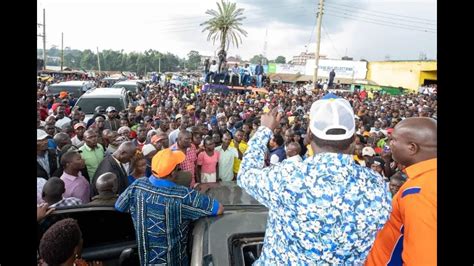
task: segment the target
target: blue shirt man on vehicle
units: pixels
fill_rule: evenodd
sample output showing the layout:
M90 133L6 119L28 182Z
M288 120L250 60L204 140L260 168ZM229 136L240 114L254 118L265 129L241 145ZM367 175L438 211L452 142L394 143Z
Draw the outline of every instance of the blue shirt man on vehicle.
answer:
M197 191L177 184L173 182L180 171L179 166L185 159L185 153L176 149L168 148L158 152L152 159L152 176L138 179L125 190L119 197L115 205L118 211L131 213L136 233L140 261L141 265L159 264L166 265L190 265L187 246L190 222L205 216L214 216L223 213L223 206L216 200Z
M264 158L267 144L272 135L273 129L280 123L281 115L276 108L261 117L261 125L250 141L237 178L237 184L253 197L269 209L263 252L254 265L311 265L322 264L339 265L343 264L358 265L363 264L378 232L388 219L391 208L391 199L380 177L370 169L356 164L351 156L354 142L355 125L353 109L347 100L329 94L313 103L310 112L310 123L308 132L314 154L301 162L289 160L264 168Z

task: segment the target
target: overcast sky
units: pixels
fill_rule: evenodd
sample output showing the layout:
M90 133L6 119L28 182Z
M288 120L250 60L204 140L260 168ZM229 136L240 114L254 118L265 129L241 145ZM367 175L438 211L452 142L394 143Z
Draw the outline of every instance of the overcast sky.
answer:
M37 22L42 23L42 9L46 8L46 21L47 49L56 44L60 49L62 31L64 35L64 46L82 50L89 49L94 51L107 49L142 52L149 49L173 53L184 58L190 50L197 50L202 55L213 55L218 48L218 43L214 44L206 40L207 34L202 32L201 23L209 18L204 11L216 8L216 0L134 0L38 0ZM422 51L430 59L436 59L436 15L437 11L436 0L325 0L321 38L321 54L326 55L330 58L339 58L347 54L355 59L382 60L388 57L392 60L411 60L418 59ZM271 60L282 54L288 60L304 51L314 52L316 40L315 29L318 0L236 0L238 7L244 8L245 21L243 27L248 33L239 48L231 47L227 55L239 55L244 59L249 59L254 55L264 53L265 39L267 43L266 55ZM38 37L37 46L43 48L42 39ZM38 33L42 33L42 28L38 27Z

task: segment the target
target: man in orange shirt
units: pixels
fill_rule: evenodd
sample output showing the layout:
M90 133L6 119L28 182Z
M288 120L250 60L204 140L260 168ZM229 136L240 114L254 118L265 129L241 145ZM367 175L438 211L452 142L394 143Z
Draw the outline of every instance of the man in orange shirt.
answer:
M408 175L408 179L393 198L392 205L392 212L389 219L377 236L373 246L367 258L366 265L437 265L437 249L437 123L435 119L418 117L419 118L408 118L397 124L391 136L390 147L395 161L407 166L403 171Z

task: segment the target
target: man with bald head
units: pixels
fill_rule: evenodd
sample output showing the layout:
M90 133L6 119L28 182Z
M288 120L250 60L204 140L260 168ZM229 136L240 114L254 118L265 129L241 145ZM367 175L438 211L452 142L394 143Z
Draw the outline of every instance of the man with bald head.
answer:
M113 206L118 198L118 184L117 175L111 172L106 172L98 177L96 183L96 190L98 191L98 195L94 196L91 202L87 205L99 205L104 206L102 205Z
M437 124L436 120L425 117L407 118L396 125L391 136L390 146L393 160L407 167L402 171L407 174L408 178L395 195L392 202L392 212L389 219L377 236L366 262L366 265L385 265L391 263L411 265L436 265L437 261Z
M302 162L303 160L301 156L299 155L301 151L301 147L299 143L292 141L293 142L289 142L286 147L286 155L287 159L285 160L291 161ZM287 131L288 133L288 130Z
M131 141L124 141L118 148L114 153L105 157L99 165L91 183L92 183L93 187L93 194L94 196L98 194L96 187L96 183L98 178L103 174L109 172L113 173L117 176L118 184L118 192L119 194L123 192L129 184L128 181L128 171L125 169L124 164L129 163L136 152L137 148Z
M64 146L68 144L72 144L72 142L70 136L66 133L62 132L58 133L53 137L53 138L56 144L56 152L58 156L59 162L61 158L61 151Z

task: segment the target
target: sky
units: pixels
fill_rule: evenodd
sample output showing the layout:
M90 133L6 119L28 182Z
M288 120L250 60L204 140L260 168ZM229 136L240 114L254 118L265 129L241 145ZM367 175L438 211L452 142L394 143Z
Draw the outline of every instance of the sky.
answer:
M46 11L46 46L48 50L53 45L61 48L61 33L64 32L64 47L81 50L88 49L95 51L109 49L127 52L142 52L149 49L157 50L163 53L169 52L184 58L192 50L196 50L202 55L213 55L218 52L218 44L207 40L207 34L199 24L211 17L204 12L208 9L217 9L216 0L175 0L171 1L155 0L37 0L37 23L43 23L43 7ZM417 60L422 52L430 59L437 59L437 11L436 0L325 0L322 21L320 54L336 59L346 55L356 60L365 59L370 61L387 60ZM238 55L247 60L258 54L264 54L270 61L281 55L289 61L294 56L306 51L314 52L316 48L316 14L319 0L233 0L239 8L244 8L243 28L249 33L238 47L231 46L228 52L228 57ZM38 37L36 47L43 48L42 38ZM42 27L37 27L38 34L42 34Z

